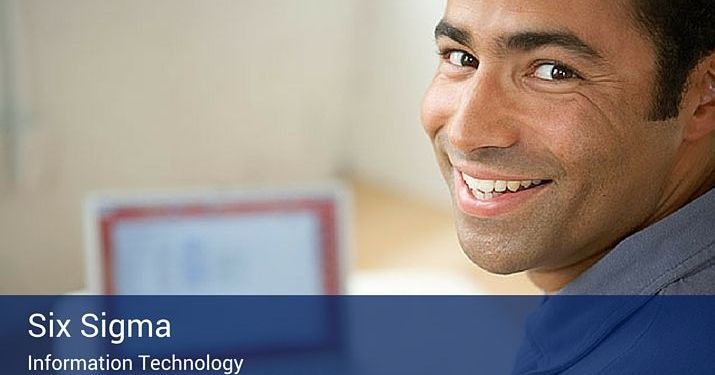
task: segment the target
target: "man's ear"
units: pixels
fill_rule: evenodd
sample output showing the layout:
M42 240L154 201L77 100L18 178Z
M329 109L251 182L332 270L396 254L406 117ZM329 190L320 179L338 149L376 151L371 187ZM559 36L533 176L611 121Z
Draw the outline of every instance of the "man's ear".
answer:
M703 61L703 70L696 77L700 78L693 86L699 100L696 107L690 122L686 128L684 134L685 139L691 141L696 141L706 136L715 132L715 54L712 54Z

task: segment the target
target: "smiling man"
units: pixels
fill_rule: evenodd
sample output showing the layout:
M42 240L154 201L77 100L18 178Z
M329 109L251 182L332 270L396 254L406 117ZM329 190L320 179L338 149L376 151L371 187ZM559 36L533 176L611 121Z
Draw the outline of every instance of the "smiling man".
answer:
M441 170L452 193L460 244L472 261L490 271L502 274L526 271L536 285L551 295L528 320L525 339L514 366L514 374L715 374L715 363L711 359L715 320L715 298L650 297L673 294L715 294L715 46L715 0L448 0L446 13L434 32L442 61L422 104L423 124L432 141ZM567 296L572 295L640 295L601 297Z
M460 243L471 260L488 271L503 274L527 271L532 281L546 292L566 294L715 294L715 145L715 1L623 0L448 0L445 15L434 31L441 60L435 77L424 98L422 110L423 125L433 143L438 162L452 194Z

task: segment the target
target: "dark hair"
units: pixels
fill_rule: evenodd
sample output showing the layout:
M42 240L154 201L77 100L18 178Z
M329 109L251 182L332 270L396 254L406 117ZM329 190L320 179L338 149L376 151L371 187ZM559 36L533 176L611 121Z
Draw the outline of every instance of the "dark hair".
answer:
M653 120L663 120L678 116L683 94L687 86L689 74L701 60L715 50L715 0L632 0L635 18L640 26L654 43L657 55L657 76L653 102L649 117Z

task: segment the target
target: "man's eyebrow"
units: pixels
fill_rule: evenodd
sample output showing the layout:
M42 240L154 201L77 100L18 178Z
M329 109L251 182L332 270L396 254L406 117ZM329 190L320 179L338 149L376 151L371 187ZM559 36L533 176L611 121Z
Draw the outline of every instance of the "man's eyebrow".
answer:
M459 28L447 22L448 21L441 20L436 27L434 33L435 39L442 37L446 37L451 39L463 45L468 46L473 42L473 38L471 36L469 32Z
M592 60L600 60L603 58L600 53L586 43L577 36L569 32L555 31L530 31L526 32L521 32L499 38L497 45L501 51L517 51L528 52L542 47L553 46L565 49Z
M573 33L566 31L525 31L503 36L498 39L496 44L499 51L506 52L514 51L527 52L540 48L551 46L555 46L568 50L588 59L593 60L602 60L603 58L599 52ZM435 38L446 37L466 46L471 46L474 41L474 39L468 31L454 25L442 19L436 27L434 32Z

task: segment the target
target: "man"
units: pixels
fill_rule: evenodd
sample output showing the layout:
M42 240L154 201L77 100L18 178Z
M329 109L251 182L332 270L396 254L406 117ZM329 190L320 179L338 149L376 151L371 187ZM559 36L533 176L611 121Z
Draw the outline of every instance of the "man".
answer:
M533 282L548 294L606 294L645 295L668 294L715 294L715 52L715 0L448 0L446 13L434 32L442 60L423 101L422 122L435 148L437 159L453 197L458 234L462 247L473 262L492 272L503 274L526 271ZM690 359L659 347L647 350L648 339L678 342L679 350L697 355L715 332L713 321L698 321L702 326L672 326L673 319L683 322L672 307L648 302L647 297L578 304L565 309L548 302L533 320L515 372L591 373L594 368L607 373L649 373L642 369L680 369ZM691 334L685 346L678 334ZM694 317L714 315L707 309Z
M492 272L506 274L527 270L534 283L547 292L625 293L715 293L715 277L715 220L715 198L710 190L715 186L715 26L712 1L620 0L616 1L568 0L449 0L444 18L436 28L436 41L443 60L423 102L423 121L454 199L458 234L464 251L478 265ZM613 274L622 267L630 272ZM666 273L662 280L652 280Z

